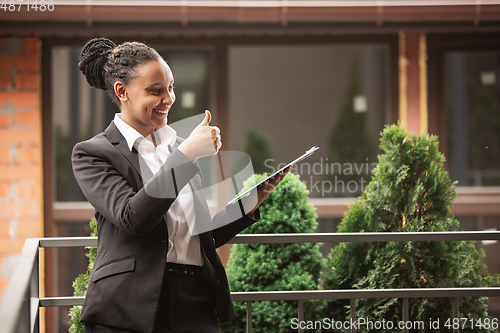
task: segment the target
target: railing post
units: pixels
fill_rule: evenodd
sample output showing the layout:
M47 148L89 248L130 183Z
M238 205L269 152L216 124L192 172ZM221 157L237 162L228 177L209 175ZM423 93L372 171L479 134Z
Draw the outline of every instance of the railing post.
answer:
M252 303L251 301L247 301L246 304L246 332L248 333L252 333Z
M39 286L40 282L39 277L39 269L40 265L39 260L39 248L37 248L33 264L33 269L31 273L29 293L30 295L30 328L30 332L35 333L39 333L39 300L40 296L39 291Z
M459 298L457 297L453 297L453 307L452 305L453 313L453 317L455 320L455 318L459 319ZM453 333L457 333L459 332L459 328L454 328L453 331Z
M83 305L84 297L50 297L40 298L39 291L39 247L96 246L97 238L77 237L78 238L36 239L27 239L15 270L10 280L0 306L0 325L2 332L12 333L39 332L39 307ZM303 301L313 299L350 299L350 317L352 322L356 322L356 299L389 298L403 298L403 320L408 321L409 315L408 298L443 297L452 298L453 310L453 317L459 319L459 297L500 297L500 288L496 287L487 288L449 288L378 290L340 290L269 292L231 293L239 296L236 301L245 301L247 309L247 332L252 332L252 304L245 296L255 301L283 300L288 301L298 300L298 313L300 320L304 322ZM277 238L279 243L294 243L298 240L284 240L280 237L295 237L288 235L270 235ZM492 234L491 232L476 232L472 235L480 234L470 239L491 239L482 234ZM500 239L500 232L494 232L492 239ZM311 234L298 237L305 237L304 241L311 241ZM257 235L265 238L266 243L275 238L268 239L267 235ZM460 232L461 235L452 235L463 240L463 235L467 233ZM357 332L354 324L351 333ZM394 233L388 233L387 237L392 237ZM371 237L379 237L380 235L367 235ZM460 329L454 329L454 333L458 333ZM352 238L351 242L361 241ZM258 236L256 235L239 235L243 236ZM335 233L335 237L342 236ZM366 236L355 235L361 238ZM383 239L379 241L391 241ZM431 239L432 242L439 239Z
M409 320L409 302L408 298L403 298L403 303L402 316L402 320L404 324L403 333L408 333L409 331L406 325L406 324Z
M304 313L303 304L303 300L298 300L298 314L299 328L298 332L300 333L304 333L304 329L301 328L300 323L304 321Z
M38 249L39 243L38 239L32 239L28 238L25 242L22 252L15 269L9 281L7 288L0 304L0 324L2 332L15 333L27 333L31 331L31 322L32 318L30 314L33 312L33 305L37 306L39 302L31 303L31 293L32 271L34 267L34 262Z
M350 299L350 316L351 322L355 322L356 320L356 299ZM351 333L355 333L357 332L356 328L351 328Z
M20 312L18 324L17 328L15 332L22 333L26 332L30 332L30 319L31 321L30 314L30 298L29 289L24 293L22 305Z

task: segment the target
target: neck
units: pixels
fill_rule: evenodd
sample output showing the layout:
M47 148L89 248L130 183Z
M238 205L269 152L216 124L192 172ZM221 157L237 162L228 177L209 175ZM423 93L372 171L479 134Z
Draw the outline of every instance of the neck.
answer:
M132 118L128 117L126 113L121 112L121 119L126 123L136 130L138 132L145 138L147 138L150 134L153 138L153 143L155 142L153 132L155 131L155 127L147 126L143 124L138 121L134 121Z

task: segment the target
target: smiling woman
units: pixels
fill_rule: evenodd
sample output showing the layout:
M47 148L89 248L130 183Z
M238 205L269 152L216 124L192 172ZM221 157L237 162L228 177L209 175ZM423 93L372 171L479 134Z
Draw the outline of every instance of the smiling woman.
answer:
M186 139L179 138L175 130L167 124L167 116L175 100L173 73L163 58L153 49L142 43L128 42L118 46L103 37L89 40L83 49L79 66L91 86L106 91L120 110L106 130L90 139L76 144L72 154L72 164L75 177L83 193L95 210L98 234L97 253L80 319L85 322L85 333L122 332L136 333L141 332L220 332L218 321L227 321L235 316L225 271L216 249L260 218L258 207L287 173L281 173L259 189L257 204L240 211L240 203L227 206L212 218L203 191L194 191L202 187L201 173L197 161L201 157L216 154L221 146L220 129L210 126L211 114L205 110L205 117ZM202 224L211 230L201 234L192 234L191 223Z
M175 100L174 85L173 87L174 78L171 70L165 61L161 58L156 61L151 61L138 67L135 72L137 77L126 85L122 82L116 81L113 86L114 92L121 102L122 120L129 124L145 137L152 134L156 128L162 127L166 124L168 112Z
M128 42L117 46L110 40L103 38L97 38L88 42L82 51L79 67L92 87L105 90L122 112L122 119L145 137L153 133L156 127L163 127L166 123L168 111L175 101L175 96L173 84L174 80L171 69L160 55L153 49L144 44L135 42Z

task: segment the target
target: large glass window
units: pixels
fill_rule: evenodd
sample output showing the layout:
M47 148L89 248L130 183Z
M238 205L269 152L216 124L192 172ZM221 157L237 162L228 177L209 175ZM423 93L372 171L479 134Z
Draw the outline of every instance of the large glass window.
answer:
M500 186L500 51L495 52L451 52L446 55L446 82L445 86L448 136L448 163L451 179L458 181L458 186Z
M313 146L319 146L320 150L306 160L296 165L294 170L307 184L311 197L321 198L334 197L355 197L362 193L371 178L371 173L378 151L380 131L390 122L390 90L389 47L382 45L338 45L231 46L229 50L229 102L231 149L248 151L252 157L254 168L257 172L271 172L282 163L288 162Z

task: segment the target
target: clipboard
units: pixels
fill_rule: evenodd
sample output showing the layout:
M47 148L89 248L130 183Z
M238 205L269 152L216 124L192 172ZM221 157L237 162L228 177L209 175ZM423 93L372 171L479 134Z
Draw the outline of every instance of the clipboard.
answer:
M265 179L251 187L251 188L247 190L230 201L227 205L230 205L236 202L240 199L248 194L253 190L257 188L261 185L266 181L273 178L276 175L280 172L284 170L288 167L310 156L316 151L320 148L319 147L313 146L313 147L305 152L305 153L275 172L267 177Z

